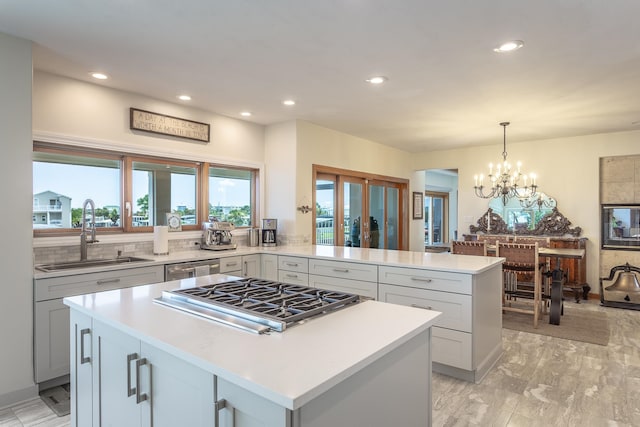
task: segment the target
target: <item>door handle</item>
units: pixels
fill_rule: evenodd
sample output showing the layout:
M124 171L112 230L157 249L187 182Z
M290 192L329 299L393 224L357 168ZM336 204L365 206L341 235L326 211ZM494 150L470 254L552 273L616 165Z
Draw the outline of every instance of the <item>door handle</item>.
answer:
M223 409L229 409L231 414L231 426L235 426L235 408L226 401L226 399L220 399L214 403L215 407L215 414L214 427L220 427L219 412Z
M144 401L148 400L148 393L140 393L140 366L147 365L152 366L148 362L146 358L136 359L136 403L139 404Z
M90 334L90 330L91 329L87 328L86 329L82 329L80 332L80 354L81 364L83 364L91 362L91 357L89 356L85 356L85 335Z
M130 397L137 393L137 389L131 387L131 362L139 358L137 353L132 353L127 355L127 397ZM135 382L138 382L137 378Z

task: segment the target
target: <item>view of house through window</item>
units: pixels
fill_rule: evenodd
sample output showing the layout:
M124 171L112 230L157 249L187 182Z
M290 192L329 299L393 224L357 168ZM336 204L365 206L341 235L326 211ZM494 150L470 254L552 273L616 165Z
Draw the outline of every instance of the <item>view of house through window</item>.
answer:
M120 169L121 161L117 159L93 158L46 152L34 152L33 165L33 229L79 228L82 224L82 204L87 199L93 199L96 209L96 227L121 227L120 188Z

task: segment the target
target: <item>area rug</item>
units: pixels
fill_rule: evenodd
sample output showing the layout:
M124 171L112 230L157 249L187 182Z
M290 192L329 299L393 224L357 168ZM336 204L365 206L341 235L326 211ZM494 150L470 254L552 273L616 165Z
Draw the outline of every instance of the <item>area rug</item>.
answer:
M507 312L503 313L503 328L566 339L596 344L606 346L609 341L609 324L607 314L603 312L584 310L577 308L568 309L565 305L564 315L561 317L559 325L550 325L548 315L543 316L540 320L538 328L533 328L533 315L514 312Z
M70 384L65 384L63 385L54 387L44 390L39 393L42 400L60 417L70 414Z

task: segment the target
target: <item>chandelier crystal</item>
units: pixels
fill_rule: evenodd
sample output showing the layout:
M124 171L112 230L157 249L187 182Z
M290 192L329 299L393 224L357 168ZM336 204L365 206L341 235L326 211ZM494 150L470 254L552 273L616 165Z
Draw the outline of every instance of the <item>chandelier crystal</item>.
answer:
M497 163L495 173L493 164L489 163L489 172L486 178L490 187L485 187L485 176L482 174L474 176L474 188L476 196L483 198L501 198L505 206L511 198L525 199L536 195L537 186L535 174L526 175L521 172L521 162L517 162L515 170L507 160L506 141L506 128L511 122L503 122L499 124L503 127L503 145L502 162Z

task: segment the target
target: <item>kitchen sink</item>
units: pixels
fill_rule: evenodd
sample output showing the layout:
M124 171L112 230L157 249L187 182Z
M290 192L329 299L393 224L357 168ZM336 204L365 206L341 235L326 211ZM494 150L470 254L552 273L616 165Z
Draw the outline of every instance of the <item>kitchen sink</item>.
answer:
M84 268L105 266L141 262L149 262L154 260L144 258L134 257L116 257L118 258L104 259L95 259L66 262L46 264L40 264L35 266L35 269L44 272L50 272L64 270Z

